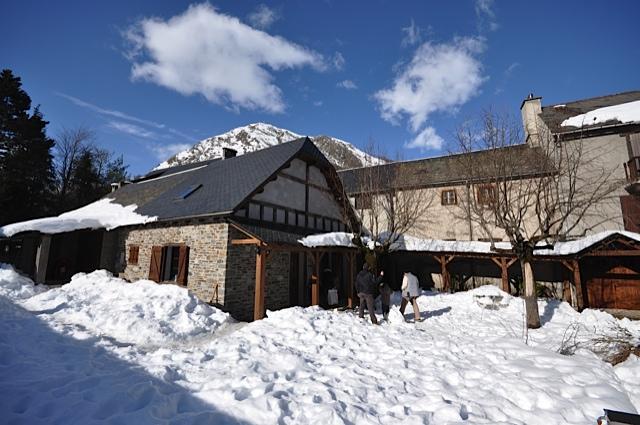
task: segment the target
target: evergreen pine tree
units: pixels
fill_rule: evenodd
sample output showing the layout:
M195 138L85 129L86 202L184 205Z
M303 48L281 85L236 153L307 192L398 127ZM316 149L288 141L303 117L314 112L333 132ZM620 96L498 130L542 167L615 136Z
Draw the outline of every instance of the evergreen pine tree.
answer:
M54 178L51 150L55 142L46 136L45 129L47 123L36 106L30 115L31 99L23 89L20 78L15 76L11 70L5 69L0 74L0 225L45 216L50 212L51 194Z
M103 195L102 190L102 180L95 166L95 156L93 151L89 149L85 149L81 154L76 162L71 183L71 194L72 198L66 209L73 209L83 206L96 200Z

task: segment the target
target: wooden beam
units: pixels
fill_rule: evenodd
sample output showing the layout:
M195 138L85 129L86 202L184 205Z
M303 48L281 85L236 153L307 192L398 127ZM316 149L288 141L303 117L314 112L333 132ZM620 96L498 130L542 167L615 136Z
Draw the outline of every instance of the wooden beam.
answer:
M640 256L640 250L605 250L601 251L594 251L583 254L586 256L603 256L607 257L614 256Z
M257 239L233 239L231 242L232 245L261 245L261 241Z
M266 253L264 249L260 248L256 254L256 278L255 285L254 308L254 320L259 320L264 318L265 310L265 295L266 287L265 289L266 275Z

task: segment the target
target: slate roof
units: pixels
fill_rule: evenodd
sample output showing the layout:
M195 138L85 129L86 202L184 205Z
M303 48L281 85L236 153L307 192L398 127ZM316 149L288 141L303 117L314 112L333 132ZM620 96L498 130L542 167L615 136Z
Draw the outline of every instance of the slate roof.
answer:
M313 159L318 163L330 166L329 162L308 138L302 138L265 149L232 158L206 161L200 163L178 166L152 172L106 196L123 205L137 204L136 213L151 216L157 216L159 220L174 219L198 216L229 214L249 196L295 157L301 155ZM202 185L184 200L180 195L188 189L196 187Z
M543 106L540 116L545 123L553 133L559 133L575 131L576 127L569 126L565 127L561 127L561 123L568 118L586 113L599 108L621 104L640 100L640 91L631 91L621 93L597 97L553 105ZM592 126L585 125L584 128L592 127L596 128L611 124L615 124L619 122L617 120L606 123L599 123Z
M386 190L402 188L413 188L462 184L468 180L477 181L498 177L492 167L477 167L471 172L469 164L489 164L494 151L481 151L408 161L398 162L371 167L351 169L338 172L346 192L350 194L362 192L363 183L373 175L380 183L379 190ZM525 144L501 148L502 153L510 155L518 160L518 174L512 174L508 177L525 177L544 173L548 162L539 148L533 148Z

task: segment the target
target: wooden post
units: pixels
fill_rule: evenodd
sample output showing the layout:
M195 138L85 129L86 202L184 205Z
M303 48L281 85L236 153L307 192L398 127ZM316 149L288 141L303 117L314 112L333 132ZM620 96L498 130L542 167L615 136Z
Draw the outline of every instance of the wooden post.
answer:
M319 252L313 252L314 266L314 273L311 280L312 287L311 288L311 305L319 305L320 297L320 287L319 283L320 273L320 264L321 256Z
M501 270L501 289L506 292L510 294L510 289L508 277L508 268L512 263L508 263L506 258L502 257L501 256L499 260L492 257L491 259Z
M502 258L500 259L501 267L501 272L502 290L508 293L510 292L508 276L508 271L507 262L506 258Z
M569 281L570 280L564 280L563 283L563 300L566 302L571 303L571 285Z
M349 265L348 271L349 275L347 280L348 284L347 291L347 308L353 308L353 298L354 286L355 264L355 253L348 253L348 257Z
M52 236L50 235L42 235L37 250L35 264L35 283L44 284L46 279L46 275L48 264L49 254Z
M584 301L582 287L580 271L579 264L578 260L572 260L573 272L573 278L575 289L576 299L577 303L576 304L578 311L581 311L584 307Z
M447 267L448 262L446 256L435 257L440 262L441 266L441 273L443 284L443 290L446 292L450 292L451 289L450 284L450 276Z
M266 253L262 247L258 247L256 257L256 281L255 286L254 309L254 320L259 320L264 318L265 310L265 291L266 269Z

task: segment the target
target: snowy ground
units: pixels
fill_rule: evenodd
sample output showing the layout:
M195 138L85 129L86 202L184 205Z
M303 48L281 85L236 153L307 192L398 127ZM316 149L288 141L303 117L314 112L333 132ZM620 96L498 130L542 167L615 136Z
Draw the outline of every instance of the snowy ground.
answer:
M268 319L244 325L236 323L219 310L203 305L181 288L157 285L144 281L127 284L100 271L76 277L71 284L44 292L6 267L0 269L0 410L4 423L46 424L247 423L445 424L449 423L504 424L592 424L605 408L634 412L640 408L640 359L633 357L614 368L583 348L570 357L557 354L567 329L580 329L577 340L588 340L590 335L625 331L640 339L640 324L588 310L579 315L564 303L539 302L544 327L529 333L529 346L523 343L521 318L522 300L505 295L496 311L481 307L489 301L484 295L500 295L499 289L486 287L452 295L425 294L419 300L425 322L406 324L394 306L388 323L376 327L352 314L309 308L293 308L269 313Z

